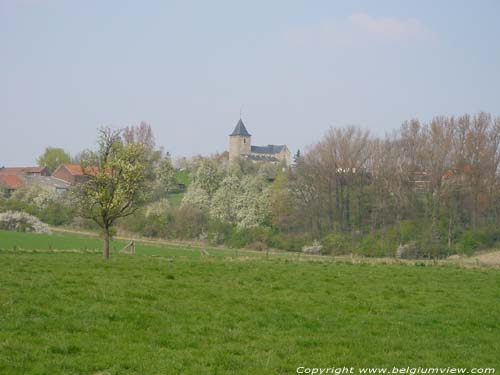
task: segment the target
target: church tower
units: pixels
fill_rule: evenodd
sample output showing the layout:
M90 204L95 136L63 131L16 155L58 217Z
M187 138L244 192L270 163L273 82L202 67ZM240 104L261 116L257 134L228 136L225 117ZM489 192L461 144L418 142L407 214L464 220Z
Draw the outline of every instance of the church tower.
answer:
M232 162L243 154L247 155L251 153L251 134L249 134L243 122L240 118L234 130L229 136L229 161Z

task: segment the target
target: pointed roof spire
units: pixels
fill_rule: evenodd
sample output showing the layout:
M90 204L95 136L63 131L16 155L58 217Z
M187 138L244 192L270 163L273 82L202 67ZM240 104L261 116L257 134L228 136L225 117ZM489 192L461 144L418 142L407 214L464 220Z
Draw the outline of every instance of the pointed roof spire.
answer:
M248 132L241 118L240 118L235 128L231 134L229 135L232 136L251 136Z

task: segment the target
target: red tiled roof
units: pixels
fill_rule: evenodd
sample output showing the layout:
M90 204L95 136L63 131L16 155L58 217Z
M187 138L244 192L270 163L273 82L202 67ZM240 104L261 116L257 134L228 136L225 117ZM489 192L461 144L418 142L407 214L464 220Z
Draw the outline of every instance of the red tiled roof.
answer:
M4 167L0 168L0 175L15 175L27 173L40 173L47 167L41 166L36 166L34 167Z
M97 173L98 169L97 167L87 167L85 173L84 172L80 164L62 164L58 169L62 167L64 167L71 175L76 176L81 176L88 175L93 173Z
M14 189L14 190L19 188L23 185L23 181L19 176L15 175L0 175L0 186L3 186L8 188L9 189Z
M81 165L77 164L64 164L62 165L71 175L76 176L83 176L84 174Z

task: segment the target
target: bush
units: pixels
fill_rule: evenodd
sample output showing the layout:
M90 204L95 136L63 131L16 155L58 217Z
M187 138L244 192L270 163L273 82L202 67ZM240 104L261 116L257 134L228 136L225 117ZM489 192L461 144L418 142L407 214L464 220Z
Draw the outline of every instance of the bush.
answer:
M235 230L233 225L226 223L218 221L213 221L209 223L208 238L211 244L220 245L224 244L226 240L230 237L233 231Z
M269 235L269 229L262 227L254 227L250 228L238 229L234 228L229 235L225 240L225 244L231 247L237 248L246 247L252 247L251 245L255 243L267 243Z
M121 230L138 234L146 237L165 238L167 234L168 225L171 219L168 213L164 211L152 209L148 206L136 211L133 215L120 219L118 226Z
M401 220L399 227L400 235L400 239L402 243L409 243L413 241L417 241L421 235L423 231L422 224L414 220Z
M72 209L63 203L58 201L50 201L47 205L43 210L40 210L39 215L41 220L52 225L60 225L71 224L74 213Z
M190 204L183 204L172 213L172 220L169 225L170 227L168 230L169 235L175 238L190 239L198 238L204 233L206 233L208 225L208 215L206 211Z
M289 233L285 234L276 232L269 235L267 243L270 247L283 250L300 252L305 245L311 241L311 238L307 234Z
M403 245L398 246L396 253L396 257L398 258L405 259L414 259L419 258L420 254L420 249L416 242L414 241L410 241L410 242Z
M302 248L302 252L306 254L312 254L317 255L321 254L322 250L322 246L320 242L316 241L315 240L312 244L312 245L305 246Z
M371 234L365 234L357 244L355 250L357 254L369 257L384 257L388 256L393 257L396 249L396 243L391 239L386 238L382 243L382 240Z
M323 238L322 242L323 248L322 252L325 254L340 255L351 253L353 248L351 239L350 239L348 234L341 233L333 233Z
M0 214L0 230L6 230L23 232L27 232L44 233L49 234L50 232L49 226L41 221L36 217L28 214L24 212L14 211L8 211Z
M457 251L460 253L470 255L476 251L480 249L490 247L494 245L495 234L487 231L487 230L468 230L463 232L459 239L458 243L456 245Z

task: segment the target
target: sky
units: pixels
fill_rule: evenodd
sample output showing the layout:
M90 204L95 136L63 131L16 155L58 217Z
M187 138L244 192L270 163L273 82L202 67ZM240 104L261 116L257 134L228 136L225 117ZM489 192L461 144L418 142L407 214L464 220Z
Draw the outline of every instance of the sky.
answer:
M145 121L152 126L157 144L176 157L221 152L227 149L228 136L238 121L240 112L255 145L286 144L294 152L318 141L329 128L354 125L368 129L377 137L398 128L403 121L415 118L425 122L437 115L457 115L482 111L500 116L500 0L458 1L355 1L307 0L197 1L114 1L0 0L0 165L13 166L32 165L47 146L62 147L73 155L82 150L94 147L98 128L102 126L121 128Z

